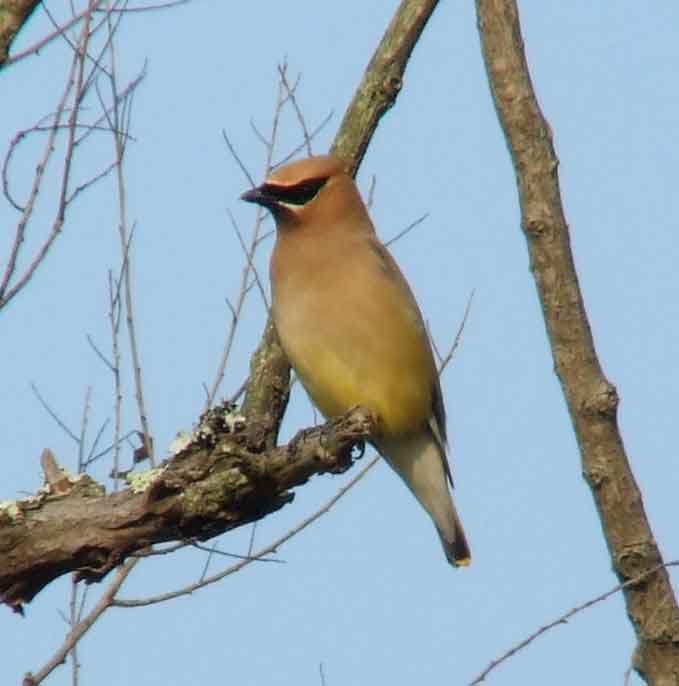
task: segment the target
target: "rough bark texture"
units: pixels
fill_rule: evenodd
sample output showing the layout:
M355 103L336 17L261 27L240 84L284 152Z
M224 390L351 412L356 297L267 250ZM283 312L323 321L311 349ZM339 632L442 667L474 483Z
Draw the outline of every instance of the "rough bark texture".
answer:
M393 105L402 87L405 70L411 54L439 0L402 0L369 64L362 80L346 112L331 149L331 154L353 162L354 173L358 169L372 137L382 117Z
M33 11L39 5L39 0L0 0L0 69L3 66L8 56L11 43L20 29L28 19Z
M597 357L571 253L569 234L562 207L557 172L558 162L553 147L551 131L540 110L532 86L524 53L517 8L514 0L477 0L478 22L483 52L493 97L513 161L517 179L522 216L522 225L528 244L531 268L537 286L557 374L566 399L580 449L584 475L592 490L615 572L623 583L660 564L662 559L645 514L641 495L629 465L617 424L618 397L614 386L605 378ZM629 616L638 638L633 664L643 678L658 686L679 685L679 613L666 569L660 569L641 583L627 587L624 592Z
M105 495L103 487L84 474L68 480L62 472L46 474L49 484L31 498L2 504L0 511L0 600L18 610L55 578L71 571L86 581L99 580L127 557L155 543L177 540L204 540L261 518L275 511L294 498L289 489L304 483L314 474L343 472L353 464L352 447L369 436L373 427L371 415L359 408L323 426L303 431L285 446L262 451L258 431L253 437L245 420L223 406L208 412L185 448L161 468L144 473L126 491Z
M263 335L257 349L251 359L249 377L242 411L262 447L273 448L276 444L281 422L289 400L290 365L280 345L273 322L269 317Z

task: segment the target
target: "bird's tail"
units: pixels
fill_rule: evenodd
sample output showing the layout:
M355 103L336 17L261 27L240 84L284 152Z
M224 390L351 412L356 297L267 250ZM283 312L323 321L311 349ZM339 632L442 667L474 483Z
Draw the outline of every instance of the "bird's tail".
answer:
M467 566L471 563L471 552L462 525L453 504L454 529L455 533L452 542L449 537L437 526L437 530L447 559L450 564L456 567Z
M389 464L400 476L433 520L442 543L447 560L454 567L470 565L471 557L470 549L459 517L456 510L448 487L446 457L437 441L428 429L418 434L380 442L378 448Z

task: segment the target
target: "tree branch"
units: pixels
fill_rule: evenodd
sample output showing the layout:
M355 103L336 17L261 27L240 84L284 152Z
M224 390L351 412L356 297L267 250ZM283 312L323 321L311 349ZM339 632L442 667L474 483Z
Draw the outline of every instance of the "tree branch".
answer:
M8 57L10 46L16 35L20 29L29 18L36 7L40 4L39 0L0 0L0 69Z
M382 117L393 105L402 87L404 73L412 52L439 0L402 0L383 37L367 67L363 78L345 114L330 153L353 163L354 172L358 169L374 133Z
M97 581L131 555L155 543L189 539L204 540L262 518L291 502L294 496L289 490L306 482L315 474L344 472L353 464L352 447L369 438L374 427L371 415L360 407L322 426L302 431L286 446L263 450L257 433L253 436L226 404L206 412L187 446L161 468L138 474L131 487L123 491L106 495L103 487L84 474L71 478L67 488L53 489L54 473L36 495L24 500L2 503L0 507L0 550L5 552L0 558L0 600L18 611L52 580L68 572L75 572L80 580Z
M478 22L483 53L493 98L512 158L517 178L523 230L527 240L532 272L537 286L557 374L564 393L580 448L583 472L592 490L615 572L622 584L657 567L642 583L628 585L623 588L628 613L638 639L633 666L645 680L654 684L676 684L679 671L679 611L662 558L645 513L641 495L630 467L617 424L618 397L615 387L605 378L598 360L572 257L569 234L561 202L557 170L558 161L554 151L550 127L541 112L532 86L524 53L516 0L477 0Z

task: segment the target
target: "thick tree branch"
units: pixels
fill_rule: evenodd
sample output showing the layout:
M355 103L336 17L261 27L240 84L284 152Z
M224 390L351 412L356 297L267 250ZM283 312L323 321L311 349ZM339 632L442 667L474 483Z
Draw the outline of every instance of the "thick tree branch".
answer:
M16 35L38 5L40 0L0 0L0 68L7 59L10 46Z
M663 562L645 513L641 496L630 467L617 424L618 397L615 388L604 376L597 357L571 253L569 234L561 202L557 170L558 164L549 127L540 110L532 85L524 53L517 8L514 0L477 0L478 22L483 52L494 101L513 161L517 179L524 231L556 369L568 406L580 449L584 474L592 490L615 572L622 584L657 567L643 582L623 587L627 609L638 639L634 667L650 684L679 684L679 610Z
M404 73L412 52L439 0L403 0L399 6L365 71L364 76L345 114L331 149L332 154L352 162L354 171L358 169L372 137L382 117L393 105L402 87Z
M352 447L371 436L373 421L369 413L359 408L322 426L300 432L288 445L263 451L259 434L252 435L242 417L234 416L229 406L220 406L208 412L184 449L161 468L140 474L126 491L105 495L103 487L84 474L71 478L69 487L48 458L47 484L33 497L20 501L2 503L0 507L0 600L18 610L55 578L72 571L87 581L97 581L131 555L153 544L173 540L204 540L266 516L292 501L294 495L288 490L304 483L314 474L343 472L353 464Z

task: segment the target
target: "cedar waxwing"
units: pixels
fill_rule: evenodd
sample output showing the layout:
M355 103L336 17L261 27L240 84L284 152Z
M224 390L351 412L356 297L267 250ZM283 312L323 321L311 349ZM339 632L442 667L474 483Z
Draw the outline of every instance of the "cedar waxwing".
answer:
M267 207L277 223L277 238L271 261L272 315L284 352L313 401L327 418L340 415L360 404L377 416L378 429L373 441L378 450L408 486L435 523L448 560L454 567L470 563L470 551L448 487L452 480L445 450L446 442L445 411L434 358L423 319L413 295L396 262L378 238L363 201L344 161L328 156L318 156L291 163L273 172L262 185L243 194L242 199Z

